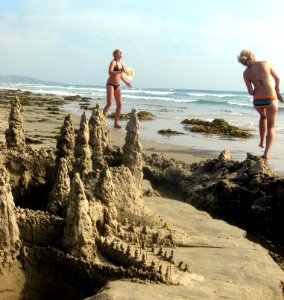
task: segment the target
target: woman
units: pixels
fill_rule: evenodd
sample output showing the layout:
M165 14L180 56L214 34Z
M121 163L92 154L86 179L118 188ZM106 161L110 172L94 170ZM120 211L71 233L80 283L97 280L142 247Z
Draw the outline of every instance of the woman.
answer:
M107 114L111 106L113 98L114 96L116 103L116 108L114 126L116 128L122 128L119 124L119 119L122 107L122 93L120 83L121 79L129 89L133 86L123 77L123 73L127 73L122 62L122 58L123 54L121 50L120 49L116 49L113 53L114 58L111 62L109 66L109 77L107 81L106 87L107 95L107 103L104 109L104 113Z
M249 94L253 96L253 104L260 116L259 123L259 128L260 140L259 147L264 148L264 152L262 157L266 162L269 158L271 147L274 141L275 133L275 125L278 109L278 103L277 98L281 101L280 88L280 79L271 65L268 61L256 61L254 54L248 50L242 50L238 57L238 61L247 67L244 72L243 75L247 88ZM274 79L273 83L272 77Z

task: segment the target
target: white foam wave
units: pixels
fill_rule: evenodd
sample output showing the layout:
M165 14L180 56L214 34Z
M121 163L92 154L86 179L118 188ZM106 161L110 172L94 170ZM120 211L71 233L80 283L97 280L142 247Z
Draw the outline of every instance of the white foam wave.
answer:
M200 93L190 92L188 93L187 94L187 95L199 97L214 97L221 98L238 97L243 97L243 95L233 94L226 94L210 93Z
M174 92L160 91L152 91L136 89L123 89L125 94L140 94L157 95L167 95L174 94Z
M94 97L103 97L107 94L105 93L95 92L91 92L91 96Z
M175 100L173 101L177 103L184 102L198 102L198 100L188 99L177 99L179 100Z
M174 92L160 91L142 91L144 92L151 95L167 95L174 94Z
M251 103L247 103L235 102L228 101L228 104L233 105L245 107L250 107L253 105Z
M173 99L168 97L158 97L144 96L134 95L136 96L132 95L123 95L126 97L132 99L139 99L150 100L165 101L173 101Z
M32 92L44 94L51 94L61 96L73 96L77 94L77 93L65 91L52 90L36 89L32 89L34 90L29 90Z
M105 92L106 89L104 88L88 87L82 87L71 86L67 87L68 90L72 90L88 92L93 92L95 91L102 92L106 93Z

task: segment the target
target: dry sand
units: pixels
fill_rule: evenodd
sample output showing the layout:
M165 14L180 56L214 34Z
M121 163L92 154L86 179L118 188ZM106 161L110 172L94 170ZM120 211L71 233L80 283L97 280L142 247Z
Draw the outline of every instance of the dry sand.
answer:
M191 272L180 276L179 280L181 284L177 286L168 286L157 284L150 284L144 285L121 280L109 282L106 288L98 295L87 300L110 299L120 300L133 299L141 300L156 299L228 299L253 300L283 299L280 284L283 279L283 272L273 261L264 248L259 245L249 241L245 237L245 231L230 225L223 221L212 219L207 213L197 210L190 205L172 199L157 197L145 198L146 204L153 212L158 214L167 221L169 225L184 234L184 247L179 247L174 250L176 260L189 264ZM124 294L127 289L128 293Z
M186 273L178 279L183 284L175 286L170 286L159 284L144 284L134 283L127 280L118 280L109 282L106 289L90 299L204 299L283 299L281 281L284 282L284 272L270 257L267 250L257 244L245 239L245 231L219 220L214 220L206 213L197 210L190 205L165 197L150 197L145 199L145 203L154 213L158 214L173 228L184 236L185 247L175 249L175 256L178 261L182 260L189 265L191 273ZM48 105L41 106L35 105L24 106L24 126L26 137L41 143L32 145L32 147L55 147L56 139L63 121L64 111L54 112L47 110ZM199 154L187 148L173 145L142 141L144 151L151 153L162 153L167 158L173 158L190 163L197 162L209 158L202 153ZM8 126L8 119L10 108L9 103L0 99L0 141L5 141L5 131ZM113 145L122 146L124 142L124 136L119 130L110 128ZM73 117L74 128L78 128L79 117ZM19 271L17 278L20 287L23 283ZM2 277L1 291L5 284ZM20 291L15 291L14 296ZM8 299L19 299L12 297Z

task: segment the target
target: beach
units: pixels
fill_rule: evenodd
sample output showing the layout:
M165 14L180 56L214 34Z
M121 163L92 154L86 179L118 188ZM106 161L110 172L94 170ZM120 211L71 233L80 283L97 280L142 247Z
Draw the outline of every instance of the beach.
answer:
M61 109L54 111L47 109L54 106L53 102L58 104L58 101L62 101L62 96L50 94L30 94L30 92L25 92L35 98L35 102L23 107L24 111L24 129L27 137L34 140L33 147L38 148L43 146L48 147L56 147L56 137L58 136L65 115L71 113L74 128L78 128L82 111L75 110L76 112L69 110L62 110L62 105L56 105ZM183 160L188 163L198 162L212 156L211 152L199 150L199 151L178 145L166 143L159 143L152 140L142 140L142 145L145 152L152 153L162 153L167 158L174 158L179 160ZM8 125L8 119L10 111L10 102L6 99L5 101L1 101L1 119L0 128L1 132L0 141L5 142L5 135L4 133ZM125 143L125 129L119 130L113 128L112 124L112 120L108 120L110 130L114 145L121 146ZM8 92L10 99L17 95L24 97L25 91L9 90L0 90L1 94L4 95ZM66 103L63 107L68 107L73 104L72 102L70 103ZM122 121L123 128L127 122ZM37 101L41 101L41 105L38 105ZM50 104L45 100L50 99ZM86 114L90 114L88 110Z
M174 285L165 285L147 282L146 286L138 282L132 282L124 279L111 281L95 296L89 299L129 299L128 295L133 295L137 299L189 299L193 297L197 299L219 299L223 297L230 299L282 299L282 289L281 284L284 280L283 270L279 266L282 262L277 265L273 260L266 249L246 238L246 232L221 220L216 220L207 213L199 210L186 203L179 201L175 190L165 192L158 197L154 192L144 199L146 207L165 221L183 241L184 246L175 248L175 258L188 264L189 272L176 272L172 270L174 280L182 284ZM1 89L0 93L1 117L0 130L1 142L5 143L5 131L8 126L8 120L11 107L9 101L18 96L23 106L23 125L26 139L33 149L56 148L57 138L60 132L64 118L67 114L72 113L71 118L75 131L78 129L82 110L74 109L79 105L72 99L66 100L62 95L33 93L29 91L9 90ZM141 144L145 153L162 155L167 159L172 159L190 164L201 162L219 156L219 152L215 147L214 151L198 146L206 142L201 139L200 143L190 146L172 142L172 137L163 137L147 136L148 126L158 128L166 125L174 129L173 123L164 123L160 119L156 121L141 121ZM1 279L0 289L7 289L13 292L15 297L10 299L18 299L17 297L25 287L27 295L38 292L39 286L45 286L49 273L45 274L30 286L25 286L25 277L17 266L12 275L7 271ZM121 147L125 144L126 131L125 126L127 121L121 122L123 128L119 130L112 127L113 119L108 119L107 123L113 145ZM17 289L13 284L11 275L18 280ZM220 147L227 141L217 138ZM63 300L65 291L58 292ZM210 144L216 139L210 137ZM143 182L144 188L148 182ZM124 295L127 288L128 294Z
M146 111L154 114L154 120L141 122L140 135L143 143L157 143L169 149L165 153L173 152L175 156L183 153L182 158L186 160L186 154L204 157L217 157L222 150L226 149L230 151L234 159L241 161L245 159L248 153L259 156L263 155L263 149L259 148L258 123L258 115L252 105L250 96L243 92L205 91L193 90L155 89L134 88L130 90L123 88L123 102L122 113L129 113L134 108L138 111ZM79 118L84 110L89 117L91 112L87 109L99 104L103 108L105 104L105 87L66 85L52 85L13 83L4 83L1 88L8 88L14 90L20 89L57 98L81 96L81 99L69 101L59 106L60 110L70 113L74 119ZM219 135L190 132L187 126L180 123L186 119L198 119L210 122L216 118L223 119L231 125L250 130L252 138L235 138ZM279 103L279 113L276 125L276 138L271 150L271 157L267 164L282 177L284 173L284 158L282 154L284 145L284 109L283 104ZM182 134L166 136L157 133L166 129L174 130ZM125 126L127 121L121 121L122 129L114 132L118 135L125 135ZM108 119L109 128L113 128L113 119ZM112 104L110 114L115 111L115 103ZM153 147L148 145L143 146L146 150ZM179 151L175 151L176 146Z

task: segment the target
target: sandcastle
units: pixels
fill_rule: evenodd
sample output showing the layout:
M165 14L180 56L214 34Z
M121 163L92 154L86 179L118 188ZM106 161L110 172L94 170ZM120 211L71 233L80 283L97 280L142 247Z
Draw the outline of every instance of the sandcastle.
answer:
M165 226L165 222L148 210L143 203L142 179L143 157L139 134L139 123L135 109L131 112L131 117L126 127L127 132L124 147L120 148L112 145L104 114L98 104L93 111L90 120L84 112L76 135L73 127L71 115L66 115L57 140L56 149L46 149L34 150L31 146L26 145L23 127L23 110L17 96L12 103L11 113L9 119L9 128L6 132L6 144L2 146L0 154L1 163L0 172L0 269L2 274L13 269L13 265L20 264L23 274L32 281L32 276L37 276L43 269L50 270L50 265L61 274L68 274L72 279L72 284L82 290L80 297L92 295L110 278L131 278L137 280L149 280L166 284L178 283L170 276L172 272L190 273L184 264L175 263L173 248L178 242L171 229ZM162 247L169 247L173 250L168 255ZM20 292L25 295L25 290Z
M23 111L19 99L15 98L12 102L11 112L8 120L9 126L5 133L6 143L0 146L0 291L8 296L10 291L15 289L19 299L53 298L68 299L83 299L94 294L108 281L122 278L142 283L148 282L170 285L188 283L194 275L190 269L190 261L176 261L174 247L183 246L182 234L170 228L159 216L155 215L144 206L143 194L148 192L143 190L142 179L146 178L156 185L163 185L179 191L187 202L220 218L226 219L246 228L268 235L283 246L283 212L284 179L279 177L263 164L262 160L249 154L244 162L235 162L228 151L223 151L218 158L190 165L173 159L167 160L161 155L148 155L144 153L140 142L138 117L135 110L131 111L131 116L126 126L126 134L125 143L122 148L112 145L105 117L98 104L88 120L86 113L82 114L79 129L74 129L71 115L65 115L55 149L49 148L34 149L26 143L23 127ZM19 276L25 284L16 288Z

